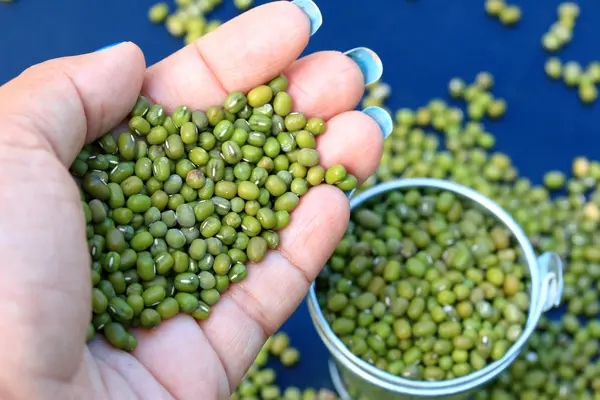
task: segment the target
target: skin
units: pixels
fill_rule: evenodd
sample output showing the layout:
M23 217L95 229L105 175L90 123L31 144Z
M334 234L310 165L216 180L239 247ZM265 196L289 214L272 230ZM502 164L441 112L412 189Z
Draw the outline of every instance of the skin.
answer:
M0 399L227 399L265 341L292 314L344 232L349 216L349 203L338 188L322 186L311 190L301 201L288 228L282 233L280 250L271 252L260 264L250 266L247 279L233 286L222 298L207 321L199 323L188 316L177 316L151 331L137 330L138 348L132 353L116 351L99 338L84 346L90 312L90 261L77 189L67 169L85 141L90 142L125 119L140 91L172 112L181 103L194 109L222 103L227 93L237 90L245 92L283 72L290 78L294 109L328 120L328 132L317 140L323 166L342 164L362 181L374 171L382 152L382 133L374 121L364 114L353 111L363 93L363 78L358 67L339 52L320 52L296 61L309 40L309 19L295 6L286 2L274 2L248 12L146 70L143 52L130 42L91 54L52 60L30 68L0 88L0 256L0 366ZM239 38L244 38L244 47L239 46Z

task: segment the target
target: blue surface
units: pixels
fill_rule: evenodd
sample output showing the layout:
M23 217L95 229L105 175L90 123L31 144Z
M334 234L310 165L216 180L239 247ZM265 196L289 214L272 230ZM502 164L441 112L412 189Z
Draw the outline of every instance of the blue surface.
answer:
M513 1L523 8L523 20L516 28L507 28L484 14L482 1L464 0L372 0L364 1L320 0L319 4L324 18L323 26L311 41L307 52L328 49L345 51L358 46L368 46L379 54L384 64L384 80L392 85L393 95L389 103L391 108L420 106L433 97L446 97L447 81L455 75L471 80L479 70L487 70L494 74L497 85L496 94L508 101L508 115L501 121L487 124L489 130L497 135L497 148L509 154L523 175L539 182L544 172L550 169L569 170L573 157L581 155L600 160L600 138L599 134L600 104L581 106L574 89L567 89L563 83L549 81L544 74L543 67L546 57L540 45L540 37L556 19L557 0L533 1ZM18 0L12 5L0 4L0 26L2 30L0 45L0 83L4 83L32 64L56 57L92 51L112 43L127 40L137 43L144 50L149 66L181 47L181 41L170 37L161 26L154 26L147 21L146 10L153 2L112 0L94 1L65 0L50 2L46 0ZM280 374L280 383L304 386L329 386L325 350L312 326L304 303L283 328L291 334L293 344L301 349L304 359L294 371ZM574 33L574 41L558 54L563 60L576 60L584 64L600 57L598 38L600 22L600 1L579 1L582 11ZM223 19L229 19L237 13L229 0L216 14Z

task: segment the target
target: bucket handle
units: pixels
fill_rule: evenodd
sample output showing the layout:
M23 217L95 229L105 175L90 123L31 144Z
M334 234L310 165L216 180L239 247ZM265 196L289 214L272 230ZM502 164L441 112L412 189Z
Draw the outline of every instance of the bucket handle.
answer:
M564 285L563 274L563 266L562 261L556 253L548 252L543 254L538 258L537 266L541 279L541 291L538 309L539 309L538 313L541 314L551 309L560 305L562 298Z

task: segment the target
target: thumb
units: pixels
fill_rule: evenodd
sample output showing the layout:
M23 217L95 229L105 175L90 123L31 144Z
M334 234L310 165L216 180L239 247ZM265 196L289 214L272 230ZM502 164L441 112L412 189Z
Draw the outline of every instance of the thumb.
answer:
M65 167L70 164L86 140L92 140L118 124L132 108L140 91L145 71L144 57L139 48L129 42L96 53L53 60L32 67L0 89L0 240L0 366L0 398L41 398L70 385L83 385L73 379L81 368L84 355L84 342L90 319L90 259L86 238L85 223L77 190ZM54 399L68 397L50 394Z
M93 140L115 126L124 119L135 103L142 86L145 68L145 62L143 54L137 46L128 41L115 46L89 54L52 60L30 67L19 76L0 88L0 120L3 124L3 132L11 132L11 135L0 135L0 145L4 142L12 146L39 148L52 151L68 167L85 142Z

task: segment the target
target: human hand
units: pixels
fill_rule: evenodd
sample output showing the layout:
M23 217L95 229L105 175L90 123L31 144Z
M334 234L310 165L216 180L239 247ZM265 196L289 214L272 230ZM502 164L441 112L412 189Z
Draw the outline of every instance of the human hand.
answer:
M83 145L110 130L126 117L141 92L170 111L182 103L199 110L222 102L229 91L247 91L283 72L289 79L295 109L328 120L328 130L317 142L324 167L341 163L361 181L374 172L382 152L383 131L391 132L391 120L380 110L369 110L369 114L353 111L363 93L365 82L380 77L381 63L364 50L349 55L365 57L357 63L339 52L320 52L296 61L319 24L319 11L310 1L297 1L302 8L287 2L274 2L250 11L146 70L143 54L134 44L125 43L91 54L54 60L33 67L0 88L0 250L0 399L227 399L244 374L264 342L295 310L346 229L349 213L348 200L338 188L324 185L311 189L294 212L291 224L282 232L280 249L270 252L262 262L251 266L244 282L233 285L212 310L211 318L199 323L185 314L163 322L157 329L135 331L139 346L131 353L115 350L98 337L86 347L85 342L90 316L90 259L86 240L84 220L77 188L67 169Z

